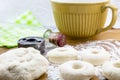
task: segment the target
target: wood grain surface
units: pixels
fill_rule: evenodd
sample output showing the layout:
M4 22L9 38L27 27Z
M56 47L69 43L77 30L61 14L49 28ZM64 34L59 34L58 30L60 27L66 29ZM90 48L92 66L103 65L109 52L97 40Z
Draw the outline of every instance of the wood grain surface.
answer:
M91 39L89 39L94 41L95 40L99 40L112 39L120 40L120 30L118 29L116 30L115 28L114 30L110 30L105 32L103 32L97 35ZM69 44L74 45L81 42L80 40L67 40L68 45ZM38 80L47 80L47 74L45 74L41 76ZM0 48L0 53L3 53L7 51L8 50L10 50L5 48ZM99 80L95 75L91 80Z
M109 30L101 33L89 39L90 40L94 41L95 40L99 40L112 39L120 40L120 29L111 29L113 30ZM67 43L71 45L75 45L80 43L82 42L89 41L87 40L79 40L73 39L75 40L69 39L67 39Z

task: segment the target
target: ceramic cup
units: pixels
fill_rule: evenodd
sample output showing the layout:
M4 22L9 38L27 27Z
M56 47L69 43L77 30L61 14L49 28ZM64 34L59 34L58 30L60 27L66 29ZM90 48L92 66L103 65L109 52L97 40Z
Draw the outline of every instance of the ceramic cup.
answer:
M110 5L110 0L51 0L53 12L56 24L59 31L64 34L68 37L72 38L76 39L74 38L79 38L83 39L85 38L89 38L101 32L108 30L112 28L116 21L117 15L117 8L111 4ZM112 13L112 18L110 24L108 26L104 26L106 21L107 13L108 9L111 9Z

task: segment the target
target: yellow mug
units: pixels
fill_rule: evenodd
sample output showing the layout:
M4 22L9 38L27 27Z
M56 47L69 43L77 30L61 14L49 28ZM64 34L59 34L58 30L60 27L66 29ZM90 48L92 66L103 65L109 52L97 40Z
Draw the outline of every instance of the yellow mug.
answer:
M74 38L80 38L82 39L89 38L101 32L108 30L112 28L116 21L117 15L117 8L114 6L110 4L110 0L51 0L53 12L56 24L59 31L64 34L68 37L76 39ZM105 27L104 27L106 20L108 9L111 9L112 11L112 19L109 25Z

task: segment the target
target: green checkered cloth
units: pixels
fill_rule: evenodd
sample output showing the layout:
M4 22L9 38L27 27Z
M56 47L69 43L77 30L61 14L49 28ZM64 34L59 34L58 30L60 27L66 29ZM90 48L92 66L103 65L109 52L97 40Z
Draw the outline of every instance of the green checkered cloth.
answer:
M44 28L32 26L18 25L11 25L7 24L6 26L4 25L5 26L0 26L0 47L5 47L9 48L16 47L17 46L17 42L20 38L32 36L36 36L43 37L45 31Z
M15 21L17 24L25 24L31 26L40 26L41 25L40 22L36 19L37 18L33 16L32 12L28 10L28 11L22 14L18 17L17 18Z
M36 36L43 37L44 31L45 31L43 26L41 25L39 21L37 21L37 20L32 14L30 11L27 11L27 12L23 14L19 17L17 18L15 22L18 24L0 24L0 47L5 47L10 48L15 47L17 46L17 42L20 38L32 36Z

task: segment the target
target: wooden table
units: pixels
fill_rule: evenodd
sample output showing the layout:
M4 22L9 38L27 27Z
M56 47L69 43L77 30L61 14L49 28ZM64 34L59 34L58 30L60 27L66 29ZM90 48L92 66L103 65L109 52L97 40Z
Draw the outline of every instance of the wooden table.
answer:
M101 33L92 38L92 40L99 40L112 39L120 40L120 30L118 29L114 29L112 30L111 30L104 32ZM70 41L72 40L68 40L68 43L72 45L79 43L81 42L78 40L72 41L74 40ZM39 80L47 80L47 74L43 74L45 75L41 76ZM10 50L5 48L0 48L0 53L2 53L8 50ZM98 80L95 76L92 80Z
M94 40L99 40L112 39L120 40L120 29L111 29L113 30L109 30L101 33L97 35L91 39L89 39L93 41ZM66 42L72 45L74 45L80 43L80 40L74 40L76 41L72 40L69 40Z

